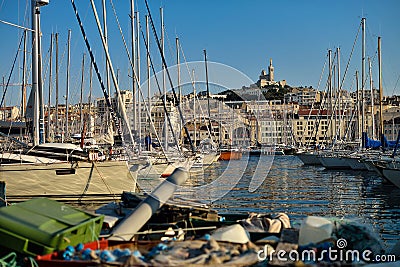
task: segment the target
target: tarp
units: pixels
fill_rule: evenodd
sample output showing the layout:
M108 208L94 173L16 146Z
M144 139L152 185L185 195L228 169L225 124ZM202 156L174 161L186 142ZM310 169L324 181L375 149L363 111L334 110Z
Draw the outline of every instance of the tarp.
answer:
M396 146L396 141L388 141L386 137L387 136L383 136L383 140L384 140L383 145L382 147L382 142L379 140L374 140L368 137L367 133L364 132L363 135L363 143L365 148L376 149L380 148L381 147L385 148L392 149Z

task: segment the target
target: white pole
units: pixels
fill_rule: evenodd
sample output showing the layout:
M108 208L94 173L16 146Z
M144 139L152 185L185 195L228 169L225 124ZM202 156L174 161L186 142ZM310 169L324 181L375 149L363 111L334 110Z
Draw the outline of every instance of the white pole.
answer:
M134 17L135 13L134 8L134 0L131 0L130 4L131 10L131 44L132 64L132 74L136 72L135 69L135 62L136 54L135 43L136 39L135 24ZM136 98L137 90L137 86L136 82L135 75L132 75L132 96L133 108L132 113L133 119L132 117L133 123L133 127L132 127L135 132L135 136L136 135L137 125L136 126L137 121L136 102L137 102Z
M37 17L40 11L40 8L36 6L36 0L31 0L32 18L32 63L32 89L34 93L34 107L33 130L33 144L38 146L39 142L39 100L38 71L38 52L39 54L38 47L38 32Z
M158 209L172 197L174 193L178 188L181 185L187 180L188 176L188 170L181 168L176 168L170 176L165 180L149 195L138 205L132 213L127 216L116 226L112 232L112 236L107 240L121 240L125 241L132 240L136 234Z
M67 68L66 87L65 106L66 109L65 114L65 132L64 134L67 139L69 136L69 101L68 103L69 95L69 83L70 65L70 49L71 35L71 31L69 28L68 33L68 44L67 63Z
M147 58L147 91L148 103L148 107L151 114L151 94L150 90L151 90L150 86L151 86L150 82L151 72L150 68L151 66L150 59L150 55L149 53L145 53L147 54L146 60ZM145 16L146 24L146 30L147 48L150 52L150 36L149 23L149 19L148 15ZM148 129L150 135L151 123L151 118L148 118L149 123L149 127Z
M129 120L127 119L125 107L125 103L123 103L122 98L120 94L120 90L119 87L114 70L113 66L112 65L110 56L108 51L108 47L105 41L105 39L102 31L100 25L100 23L96 8L93 0L91 0L91 2L93 10L97 24L100 35L102 40L103 48L105 52L107 61L109 65L112 77L116 91L118 100L121 108L123 119L125 123L128 130L129 136L132 143L134 143L134 139L133 138L131 129L129 124Z
M162 53L162 57L164 57L164 24L163 9L161 6L160 10L161 24L161 41ZM164 114L164 132L165 150L168 151L168 123L167 118L168 114ZM162 64L163 84L164 104L168 107L167 101L166 80L166 75L165 68L164 64Z

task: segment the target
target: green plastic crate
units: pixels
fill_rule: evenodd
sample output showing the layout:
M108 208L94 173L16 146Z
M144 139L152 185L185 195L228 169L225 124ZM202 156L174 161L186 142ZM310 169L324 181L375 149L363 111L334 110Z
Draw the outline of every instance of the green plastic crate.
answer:
M63 250L69 245L75 246L79 243L87 243L98 239L104 217L84 212L62 203L44 198L37 198L25 202L10 206L0 208L0 242L2 246L10 248L19 252L31 255L41 255L49 253L55 250Z

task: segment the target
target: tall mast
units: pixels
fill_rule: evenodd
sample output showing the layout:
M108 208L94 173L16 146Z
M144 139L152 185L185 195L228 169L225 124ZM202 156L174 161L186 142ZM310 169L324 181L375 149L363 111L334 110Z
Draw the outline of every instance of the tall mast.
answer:
M108 47L108 36L107 21L106 4L106 0L102 0L102 4L103 20L103 29L104 41L107 47ZM107 60L106 63L106 77L108 94L110 95L111 91L110 81L109 70L109 64Z
M212 132L211 120L210 107L210 93L209 88L208 75L208 71L207 56L205 48L203 51L204 53L205 68L206 80L207 98L207 103L208 117L209 131L211 140L213 141L213 138L211 134Z
M133 123L133 129L131 129L135 132L135 136L137 134L136 132L137 128L136 123L137 122L136 105L137 100L136 99L137 90L137 86L134 73L136 72L135 69L135 62L136 54L135 43L136 39L135 26L134 14L135 16L134 5L134 0L131 0L130 4L131 12L131 44L132 64L132 98L133 106L132 113L133 119L132 117Z
M373 88L372 71L372 66L371 59L372 58L368 57L369 69L370 86L371 102L371 111L372 129L372 139L374 139L376 138L375 131L375 122L374 111L375 113L374 106L374 93Z
M47 129L46 133L48 141L50 139L51 123L51 101L52 83L52 69L53 45L53 33L51 33L50 51L50 55L49 74L49 79L48 98L48 110Z
M26 110L26 83L27 85L26 79L27 63L26 65L27 59L26 57L27 53L27 31L25 28L24 33L24 47L23 52L24 50L23 59L23 65L22 84L22 89L21 108L21 119L25 118Z
M179 94L179 105L182 105L182 90L181 85L180 68L180 48L179 39L180 38L176 37L176 51L177 69L177 83ZM180 123L179 134L181 137L182 126L182 122L180 119Z
M31 6L32 12L32 30L33 28L32 37L32 86L32 90L34 94L34 105L33 128L33 144L38 146L39 142L39 103L40 105L39 98L39 90L40 90L38 82L39 77L38 74L39 70L38 59L38 35L39 37L38 28L38 22L37 17L40 12L40 8L36 4L36 0L31 1L32 8Z
M149 18L152 30L155 37L155 40L159 51L161 55L162 62L165 67L166 72L172 93L175 103L179 101L176 95L176 91L175 91L171 77L169 73L164 55L162 52L162 48L156 31L147 0L145 0L146 8L149 14ZM192 143L188 129L184 126L185 132L186 135L190 144L191 152L195 154L195 149ZM176 107L178 110L179 115L181 120L182 120L182 124L185 125L184 121L184 117L180 106L178 104ZM172 131L172 135L174 136L174 134ZM179 147L178 148L180 151Z
M365 18L362 18L362 68L361 87L361 101L362 107L361 111L362 111L361 117L362 125L362 132L366 132L365 129L365 102L364 98L365 88L365 25L366 21ZM363 147L365 147L365 145L363 142ZM364 138L363 141L364 143Z
M164 8L160 7L161 28L161 45L162 51L161 50L162 55L162 59L164 56L164 24L163 9ZM167 100L166 93L167 95L166 86L166 77L165 68L164 64L162 64L163 88L163 96L165 105L167 105ZM168 135L167 118L168 114L165 114L164 117L164 130L165 150L168 151Z
M147 73L147 88L148 104L148 108L150 111L151 114L151 99L150 84L151 70L150 55L149 53L145 53L147 54L146 61L147 69L146 67ZM146 35L147 45L147 49L150 50L150 34L149 23L149 19L148 15L145 16L146 28ZM148 118L149 124L148 132L149 131L150 133L151 119L151 118Z
M338 101L338 108L339 124L338 137L339 141L342 137L341 128L342 130L341 124L342 120L341 118L342 114L342 110L341 93L340 74L341 74L340 71L340 49L341 48L337 47L337 85L338 95L337 93Z
M92 130L92 123L91 125L92 120L91 111L92 93L92 82L93 68L93 64L94 63L90 62L89 83L89 90L88 105L88 118L90 118L89 123L90 123L88 129L89 127L89 131L93 133Z
M332 82L332 50L330 49L329 48L328 53L329 68L328 81L328 89L329 107L329 112L326 114L331 118L330 127L330 136L333 142L334 134L334 128L332 120L333 105L332 101L333 101Z
M58 118L59 110L59 66L58 62L59 60L58 33L55 34L56 52L56 64L55 68L56 74L55 80L56 78L56 83L55 102L55 125L56 133L58 136L59 130L59 116Z
M38 89L39 105L39 142L40 144L45 143L45 135L44 114L44 99L43 90L42 69L42 57L41 38L41 34L40 11L37 16L37 29L38 33L37 37L38 45L38 85L39 91ZM37 5L40 5L42 3L37 2Z
M379 93L380 117L380 137L382 146L384 149L384 133L383 114L383 108L382 104L383 96L382 77L382 72L381 46L381 37L378 37L378 51L379 77Z
M95 18L98 29L102 42L103 48L105 53L106 59L109 65L112 79L115 87L119 106L121 107L121 115L125 124L126 124L127 129L129 136L130 140L133 144L134 140L129 122L126 112L125 104L123 101L121 96L119 87L111 60L107 44L106 44L103 32L100 26L100 22L95 5L94 1L92 0L91 0L91 4ZM120 136L122 140L122 143L125 144L124 142L124 138L122 132L119 132Z
M80 131L82 131L84 126L83 109L83 99L84 81L84 72L85 56L85 52L82 57L82 63L81 76L81 80L80 97L80 103L79 107L80 113ZM83 138L82 136L81 138Z
M103 29L104 43L107 50L108 48L108 38L107 21L106 4L106 0L102 0L102 4L103 22ZM111 93L110 68L109 63L106 59L105 65L106 79L106 89L109 96L110 97L111 97ZM111 120L110 121L110 116L111 116L108 110L107 109L106 116L106 125L105 129L107 132L113 127L109 127Z
M357 70L355 75L356 77L356 94L357 112L357 140L360 140L362 135L361 136L362 128L360 118L361 111L360 108L361 108L360 101L359 83L358 75L358 72Z
M2 79L3 90L2 94L5 96L6 88L5 76L3 76ZM4 96L4 109L6 106L6 99ZM1 109L1 105L0 107Z
M70 51L71 35L71 31L69 28L68 33L68 45L67 62L66 87L65 106L66 109L65 114L65 137L68 138L69 134L69 105L68 101L69 97L69 83L70 65Z
M194 132L194 146L197 147L197 131L196 114L196 94L197 96L196 89L196 84L195 71L196 70L192 69L193 88L193 114Z
M137 11L135 12L136 24L137 33L136 40L136 68L137 86L138 92L139 94L140 86L140 36L139 31L140 27L140 23L139 12ZM140 97L137 97L137 128L139 139L140 141L142 137L141 130L141 109L142 111ZM139 150L141 149L140 144L139 142ZM136 103L135 106L136 108Z

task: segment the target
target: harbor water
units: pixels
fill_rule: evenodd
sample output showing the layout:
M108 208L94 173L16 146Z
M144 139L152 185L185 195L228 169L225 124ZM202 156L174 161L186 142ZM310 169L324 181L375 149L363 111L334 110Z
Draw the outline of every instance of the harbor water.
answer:
M338 170L326 170L321 166L306 166L295 156L267 156L263 155L259 157L245 157L237 161L218 161L204 171L204 180L209 181L217 179L229 170L231 179L235 179L233 174L241 174L240 180L231 188L224 188L225 182L213 187L213 190L224 190L222 197L210 201L211 206L221 213L246 213L250 212L267 213L285 212L289 216L294 227L299 226L304 217L310 215L354 220L366 226L377 237L381 240L385 250L390 251L399 240L400 234L400 189L382 179L379 175L372 172L364 171ZM249 189L249 185L254 177L257 166L267 166L272 163L266 176L255 191ZM205 196L209 193L209 189L205 190L198 186L198 190Z

